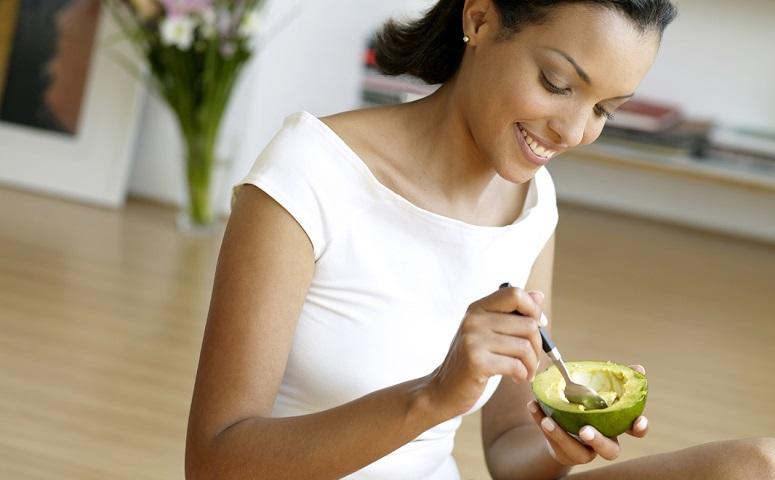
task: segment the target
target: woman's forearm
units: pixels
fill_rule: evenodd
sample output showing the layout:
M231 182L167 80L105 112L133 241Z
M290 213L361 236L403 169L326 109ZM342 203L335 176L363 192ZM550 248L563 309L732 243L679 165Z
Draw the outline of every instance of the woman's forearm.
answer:
M538 480L546 480L560 478L569 472L571 468L559 464L549 453L545 438L541 432L533 425L524 425L507 431L491 444L485 453L488 468L494 480L509 480L513 479Z
M194 447L187 454L187 479L247 479L262 478L305 479L327 479L340 478L373 462L412 440L423 432L447 419L446 415L434 408L427 391L428 379L422 378L377 391L341 406L315 414L283 418L248 418L231 426L216 436L209 445Z

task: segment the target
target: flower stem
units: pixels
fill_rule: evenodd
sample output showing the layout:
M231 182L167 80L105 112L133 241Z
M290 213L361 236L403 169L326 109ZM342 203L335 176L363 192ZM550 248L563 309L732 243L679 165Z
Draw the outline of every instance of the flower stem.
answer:
M210 140L206 135L195 132L186 136L186 148L187 152L186 161L189 201L188 207L191 222L198 225L209 225L214 219L214 214L212 188L212 172L214 164L214 156L215 142Z

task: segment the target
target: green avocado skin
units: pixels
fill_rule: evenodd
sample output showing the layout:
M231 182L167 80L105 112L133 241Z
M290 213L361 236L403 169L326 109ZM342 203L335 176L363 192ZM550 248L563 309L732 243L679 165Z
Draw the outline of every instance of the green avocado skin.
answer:
M642 414L647 400L648 384L646 377L638 372L633 370L634 376L643 381L643 387L640 393L640 397L630 406L624 408L583 411L568 411L556 409L541 400L541 396L535 392L535 383L533 387L535 396L545 415L552 418L563 430L574 435L578 435L580 429L586 425L590 425L597 429L600 433L608 437L615 437L629 430L635 419ZM594 363L592 362L578 362L582 363Z
M550 417L567 432L577 435L582 427L586 425L590 425L594 427L602 434L608 437L615 437L627 431L637 417L641 415L645 407L645 402L647 395L645 391L643 397L643 402L628 409L606 412L606 415L595 415L594 411L574 413L556 410L538 400L544 414Z

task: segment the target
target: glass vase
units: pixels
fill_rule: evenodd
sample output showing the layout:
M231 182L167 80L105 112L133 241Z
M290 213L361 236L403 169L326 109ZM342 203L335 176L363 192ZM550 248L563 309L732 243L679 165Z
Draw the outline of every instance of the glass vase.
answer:
M212 235L219 231L221 224L216 214L216 192L217 182L215 171L217 166L215 154L215 142L207 135L195 133L184 134L184 165L186 176L186 196L187 200L178 216L178 227L185 234L196 236L203 236Z

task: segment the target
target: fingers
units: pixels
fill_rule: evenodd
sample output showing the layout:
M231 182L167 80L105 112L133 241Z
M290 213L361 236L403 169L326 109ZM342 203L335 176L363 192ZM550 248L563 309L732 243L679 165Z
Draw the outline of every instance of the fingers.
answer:
M582 444L573 438L559 427L551 418L544 417L539 425L544 435L547 439L558 457L564 457L563 459L557 458L562 462L568 465L572 465L585 464L590 462L595 458L596 454L594 450Z
M528 408L532 417L546 438L549 446L554 458L562 464L568 466L589 463L595 458L596 454L594 450L580 443L565 432L550 418L545 416L535 401L528 402Z
M583 427L579 432L579 436L585 444L594 449L597 454L608 460L614 460L619 456L620 448L618 441L607 437L599 433L594 427L588 425Z
M511 313L518 312L522 315L536 319L540 319L541 313L541 307L531 295L523 289L511 287L502 288L472 304L471 307L480 308L490 312Z
M525 371L528 376L516 378L520 380L532 379L537 372L539 364L539 358L535 348L535 342L527 338L498 334L494 334L491 343L491 352L508 357L512 363L518 363Z
M646 373L645 368L641 365L630 365L631 366L629 367L645 376Z
M488 326L494 331L501 334L515 336L526 336L535 335L540 341L540 336L538 333L538 328L539 322L535 319L530 317L507 313L490 313L486 315L488 319Z
M495 354L511 357L516 364L514 380L526 380L534 378L538 370L541 348L541 339L538 330L538 320L542 317L540 308L533 297L541 298L535 292L529 293L517 288L504 288L470 306L461 331L469 340L481 345L486 345L486 349ZM511 313L517 309L530 312L534 315ZM520 374L527 371L526 377Z
M527 317L511 314L490 314L489 318L491 322L490 327L493 331L499 334L528 339L538 359L542 350L541 343L541 338L538 329L538 322L534 319Z
M633 423L632 427L627 431L628 434L635 437L642 438L646 436L648 432L648 419L644 416L639 416Z
M528 291L529 295L537 302L539 306L543 307L544 293L540 291ZM548 324L548 319L542 311L538 319L538 325L545 328Z
M582 428L579 433L581 443L561 429L552 419L545 416L535 401L531 401L527 405L533 419L542 431L554 453L554 457L560 462L567 465L572 465L589 463L598 455L608 460L617 459L620 453L620 447L617 440L606 437L598 432L595 428L588 425Z
M520 359L515 359L511 356L490 353L489 358L490 367L487 374L490 376L498 374L511 377L518 381L525 381L532 377L534 371L526 364L530 363Z

